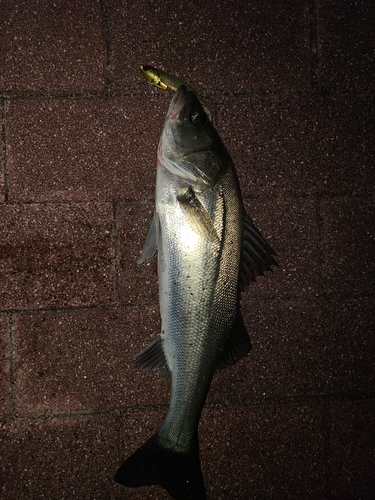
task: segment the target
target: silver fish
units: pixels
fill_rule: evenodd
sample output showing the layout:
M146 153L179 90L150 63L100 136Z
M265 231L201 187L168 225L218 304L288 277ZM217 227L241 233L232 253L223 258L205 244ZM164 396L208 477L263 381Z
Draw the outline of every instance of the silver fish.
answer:
M124 462L116 473L115 480L121 484L132 487L155 484L161 485L177 500L204 500L206 496L199 455L198 428L200 417L213 376L217 368L233 364L250 350L251 346L240 309L241 292L248 283L276 263L273 257L274 251L265 241L244 210L239 184L230 156L194 92L181 85L171 101L158 149L155 211L139 263L149 259L158 250L159 297L162 323L161 332L137 357L136 363L140 368L160 370L171 376L171 394L169 411L160 429Z

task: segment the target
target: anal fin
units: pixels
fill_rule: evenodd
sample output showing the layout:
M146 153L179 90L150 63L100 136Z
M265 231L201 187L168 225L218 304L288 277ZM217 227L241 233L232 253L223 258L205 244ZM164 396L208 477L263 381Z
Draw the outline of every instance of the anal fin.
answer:
M240 308L238 306L236 317L231 330L227 343L223 352L223 356L218 365L218 368L221 369L234 364L251 350L251 343L243 318Z
M170 378L170 372L163 348L163 340L160 335L158 335L138 354L136 358L135 363L137 367L143 370L153 370L165 378Z

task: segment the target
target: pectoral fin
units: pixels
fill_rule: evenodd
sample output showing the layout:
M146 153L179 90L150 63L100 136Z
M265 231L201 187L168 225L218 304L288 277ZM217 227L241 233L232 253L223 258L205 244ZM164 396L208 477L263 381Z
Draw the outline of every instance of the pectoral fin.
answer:
M153 216L149 230L142 251L141 255L137 262L139 265L145 261L150 259L155 253L157 249L158 232L159 224L158 216L157 216L156 211Z
M181 208L184 212L188 223L194 232L201 236L216 242L220 242L217 232L209 215L195 194L191 187L189 187L178 196L177 199Z

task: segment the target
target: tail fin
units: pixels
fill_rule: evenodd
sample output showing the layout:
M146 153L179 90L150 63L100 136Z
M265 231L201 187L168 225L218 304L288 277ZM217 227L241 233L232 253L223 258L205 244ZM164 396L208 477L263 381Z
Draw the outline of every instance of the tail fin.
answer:
M158 431L142 446L127 459L118 470L115 476L115 481L125 486L133 487L157 484L165 488L175 500L206 500L204 483L200 464L198 444L198 437L196 440L196 445L193 451L185 452L175 452L163 446L160 441Z

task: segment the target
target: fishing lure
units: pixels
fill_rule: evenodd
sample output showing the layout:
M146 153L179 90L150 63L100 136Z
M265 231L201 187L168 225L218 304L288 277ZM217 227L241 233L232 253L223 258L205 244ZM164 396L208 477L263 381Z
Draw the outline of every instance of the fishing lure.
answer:
M212 121L212 117L210 112L207 107L203 99L200 95L196 93L194 89L188 85L183 81L174 76L152 66L148 65L141 65L140 68L141 71L146 80L152 85L162 90L167 91L176 92L180 85L184 85L188 91L192 91L195 93L201 104L210 121Z

